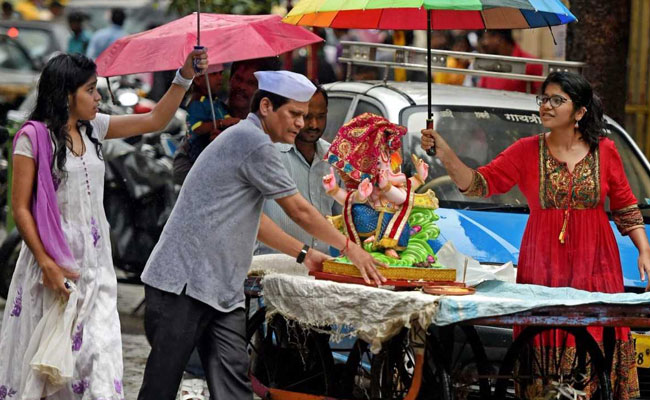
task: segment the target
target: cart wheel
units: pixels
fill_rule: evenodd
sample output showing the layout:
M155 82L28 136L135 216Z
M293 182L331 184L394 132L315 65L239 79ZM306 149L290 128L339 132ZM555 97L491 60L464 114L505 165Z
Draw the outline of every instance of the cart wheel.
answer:
M371 364L371 399L405 399L409 394L413 381L415 369L415 353L409 342L408 329L403 329L400 333L383 346L379 354L373 357ZM414 395L433 400L451 400L449 376L443 366L436 360L427 363L423 371L422 384L419 392Z
M328 342L328 335L319 333L289 323L281 315L276 315L267 323L263 317L256 328L252 322L247 328L247 333L251 334L249 341L249 350L251 361L251 372L259 381L267 387L302 393L324 395L333 395L335 388L333 384L332 371L334 363ZM259 320L256 312L251 319L251 323L254 318Z
M490 376L496 377L499 368L489 363L483 345L477 332L473 326L466 326L453 325L442 327L432 326L428 332L425 360L427 364L427 369L433 373L437 382L441 384L444 378L440 374L440 366L443 366L449 381L448 386L451 398L456 400L473 399L491 399L491 383ZM426 381L423 386L428 387Z
M544 398L549 395L573 397L575 393L579 399L581 390L591 393L590 399L599 400L611 400L610 382L605 364L605 360L599 346L585 328L526 327L509 349L503 362L496 385L494 395L496 399L521 399ZM540 338L542 333L564 333L562 342L552 347L533 346L534 338ZM574 349L566 345L568 337L572 337L576 344Z
M370 366L374 355L370 352L368 343L362 340L357 338L351 348L344 363L335 365L337 383L340 388L339 397L347 399L361 399L366 400L370 399L370 385L371 379Z

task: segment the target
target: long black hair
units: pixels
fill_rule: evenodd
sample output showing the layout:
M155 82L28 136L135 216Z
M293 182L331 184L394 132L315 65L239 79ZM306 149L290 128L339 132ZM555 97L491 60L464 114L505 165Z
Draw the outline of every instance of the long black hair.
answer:
M591 150L595 150L598 145L600 138L606 135L605 129L606 125L603 116L603 110L601 101L598 96L594 93L590 83L581 75L569 72L551 72L543 83L541 90L543 93L548 85L553 83L558 85L571 99L575 112L584 106L587 110L583 117L578 123L579 131L583 140L589 145Z
M48 127L55 146L52 167L53 174L55 170L55 164L62 178L65 176L66 146L72 147L72 140L67 127L69 116L69 105L68 96L75 93L77 89L87 82L96 72L96 65L92 60L81 54L68 54L62 53L49 60L42 71L38 85L38 94L35 108L28 119L44 122ZM92 127L88 121L78 121L78 128L85 125L85 132L93 144L98 155L101 160L101 143L92 134Z

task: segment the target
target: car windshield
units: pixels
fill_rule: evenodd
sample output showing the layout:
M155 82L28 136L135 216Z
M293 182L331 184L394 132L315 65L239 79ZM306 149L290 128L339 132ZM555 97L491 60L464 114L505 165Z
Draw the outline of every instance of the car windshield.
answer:
M440 132L462 161L473 169L486 164L518 139L546 131L537 112L533 111L469 107L451 106L442 108L434 108L435 129ZM403 110L399 122L408 128L408 133L404 139L403 146L406 153L413 153L428 161L430 166L428 182L441 201L441 206L474 209L493 209L501 207L505 209L522 210L528 205L526 199L516 186L506 194L483 198L470 198L462 196L438 159L427 155L420 147L420 130L424 128L427 113L426 106L413 106ZM614 140L622 159L631 188L640 203L650 205L650 173L622 131L614 126L608 125L609 137ZM410 162L405 165L405 172L414 173ZM646 209L643 216L650 217L650 212Z

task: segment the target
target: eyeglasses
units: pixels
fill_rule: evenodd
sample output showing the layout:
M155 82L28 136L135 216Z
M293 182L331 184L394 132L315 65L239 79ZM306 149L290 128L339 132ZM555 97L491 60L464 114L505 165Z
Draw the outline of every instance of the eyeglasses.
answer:
M552 108L556 108L567 102L572 101L569 99L567 99L559 95L555 95L551 96L541 95L543 96L536 96L536 101L538 106L540 106L549 102Z

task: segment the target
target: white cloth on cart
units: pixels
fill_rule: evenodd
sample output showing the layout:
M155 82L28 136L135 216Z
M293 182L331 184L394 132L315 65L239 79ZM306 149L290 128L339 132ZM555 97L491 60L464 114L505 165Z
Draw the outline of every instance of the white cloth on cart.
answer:
M635 304L650 303L650 293L638 294L625 293L617 294L593 293L570 288L552 288L535 285L517 284L498 281L488 281L479 285L475 294L467 296L432 296L419 291L393 291L360 285L339 283L299 276L272 273L265 276L263 283L264 298L273 313L279 313L291 320L313 327L336 326L337 330L331 332L335 341L346 335L356 335L371 344L371 351L378 351L382 343L398 333L402 327L410 327L416 321L421 328L431 324L446 325L481 317L505 315L545 306L575 305L594 303Z
M516 271L512 262L508 262L502 265L495 265L481 264L476 260L458 251L450 240L445 243L440 250L436 253L436 257L439 263L447 268L452 268L456 270L457 281L463 281L469 286L475 286L485 281L492 280L497 280L515 283L516 279ZM467 266L465 269L465 260L467 260Z
M249 274L265 274L273 272L301 276L308 276L308 269L302 264L297 263L295 258L284 254L265 254L263 255L258 255L254 256L249 269Z

